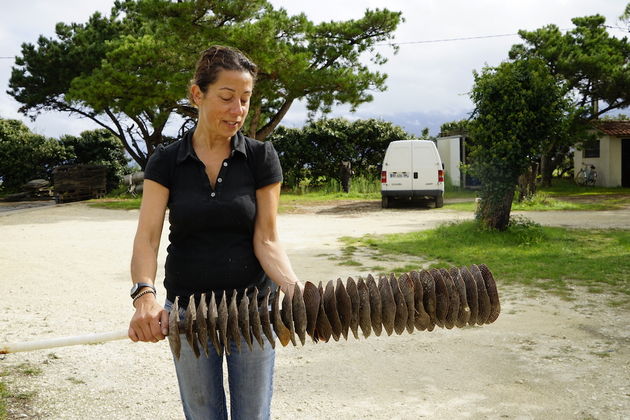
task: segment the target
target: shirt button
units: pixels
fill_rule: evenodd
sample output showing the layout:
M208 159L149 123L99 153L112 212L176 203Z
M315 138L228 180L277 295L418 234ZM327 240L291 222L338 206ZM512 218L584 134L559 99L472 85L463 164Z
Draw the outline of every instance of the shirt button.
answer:
M215 195L215 192L213 192L209 195L211 195L211 197L215 197L216 193Z
M227 162L223 162L223 166L226 167L228 166L228 163Z
M218 183L221 183L222 182L222 178L219 177L217 180Z

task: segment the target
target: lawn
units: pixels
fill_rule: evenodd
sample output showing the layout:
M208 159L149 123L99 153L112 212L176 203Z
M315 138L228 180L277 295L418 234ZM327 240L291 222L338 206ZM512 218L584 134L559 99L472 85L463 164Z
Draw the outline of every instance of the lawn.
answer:
M515 201L512 206L512 211L591 211L618 210L630 206L630 192L624 195L618 192L614 193L596 194L575 192L569 195L553 195L544 191L540 191L534 196L519 203ZM466 202L447 203L444 207L453 210L474 212L475 208L475 201L464 201Z
M540 188L538 193L533 197L520 203L514 202L512 210L522 211L584 210L582 211L614 210L630 206L630 188L620 188L580 187L567 180L554 180L554 187ZM280 198L279 213L289 213L301 206L308 206L328 203L341 200L360 201L380 201L380 187L378 183L370 183L361 179L353 184L349 193L340 192L340 186L332 181L329 185L317 187L302 187L283 191ZM451 188L445 192L445 198L447 202L444 207L448 209L473 212L475 208L474 200L479 192L472 190L463 190ZM139 209L141 198L123 194L101 199L90 200L88 204L95 207L126 210ZM453 203L447 201L453 199L464 201Z
M567 296L574 287L583 287L594 293L607 292L613 296L612 303L622 305L630 305L630 230L586 230L543 227L525 219L517 219L506 232L482 230L474 221L443 225L435 229L410 233L342 239L348 249L347 255L363 247L379 253L383 256L390 254L403 254L423 257L434 262L434 267L449 267L483 263L489 266L499 281L508 284L518 284L551 291ZM401 267L399 271L407 271L408 267Z

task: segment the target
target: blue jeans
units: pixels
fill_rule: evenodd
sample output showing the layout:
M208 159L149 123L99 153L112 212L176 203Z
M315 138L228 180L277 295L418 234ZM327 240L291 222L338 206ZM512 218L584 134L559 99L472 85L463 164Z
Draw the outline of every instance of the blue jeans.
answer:
M183 408L186 419L218 419L227 420L226 398L223 383L223 358L227 360L228 377L230 397L230 416L232 420L245 419L269 419L272 394L275 353L267 339L263 350L254 339L253 351L250 351L243 337L240 354L234 343L230 342L230 355L218 356L212 344L209 342L209 357L201 350L201 355L198 359L182 334L180 360L174 359ZM169 312L173 304L167 300L164 308ZM180 309L180 318L184 319L185 310Z

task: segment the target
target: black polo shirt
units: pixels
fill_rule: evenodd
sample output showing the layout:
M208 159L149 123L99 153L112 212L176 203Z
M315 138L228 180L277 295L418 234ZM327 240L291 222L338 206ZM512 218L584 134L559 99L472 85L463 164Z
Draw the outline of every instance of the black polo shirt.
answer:
M170 228L168 252L165 267L165 287L170 301L176 296L185 297L202 292L241 289L256 285L261 292L272 284L256 257L253 248L253 238L256 210L256 190L267 185L282 181L282 173L277 153L270 142L262 142L246 137L239 131L231 140L232 153L223 162L213 190L206 174L204 164L197 156L192 145L193 128L179 140L167 146L160 145L150 157L145 170L145 178L159 183L169 189L168 203Z

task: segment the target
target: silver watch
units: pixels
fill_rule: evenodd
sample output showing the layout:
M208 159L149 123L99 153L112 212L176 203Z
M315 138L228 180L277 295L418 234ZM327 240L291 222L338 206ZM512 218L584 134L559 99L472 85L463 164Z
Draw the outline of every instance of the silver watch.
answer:
M138 294L141 288L146 287L148 287L152 289L154 293L156 293L156 289L153 285L148 283L138 282L139 283L134 283L130 291L130 295L132 299L136 297Z

